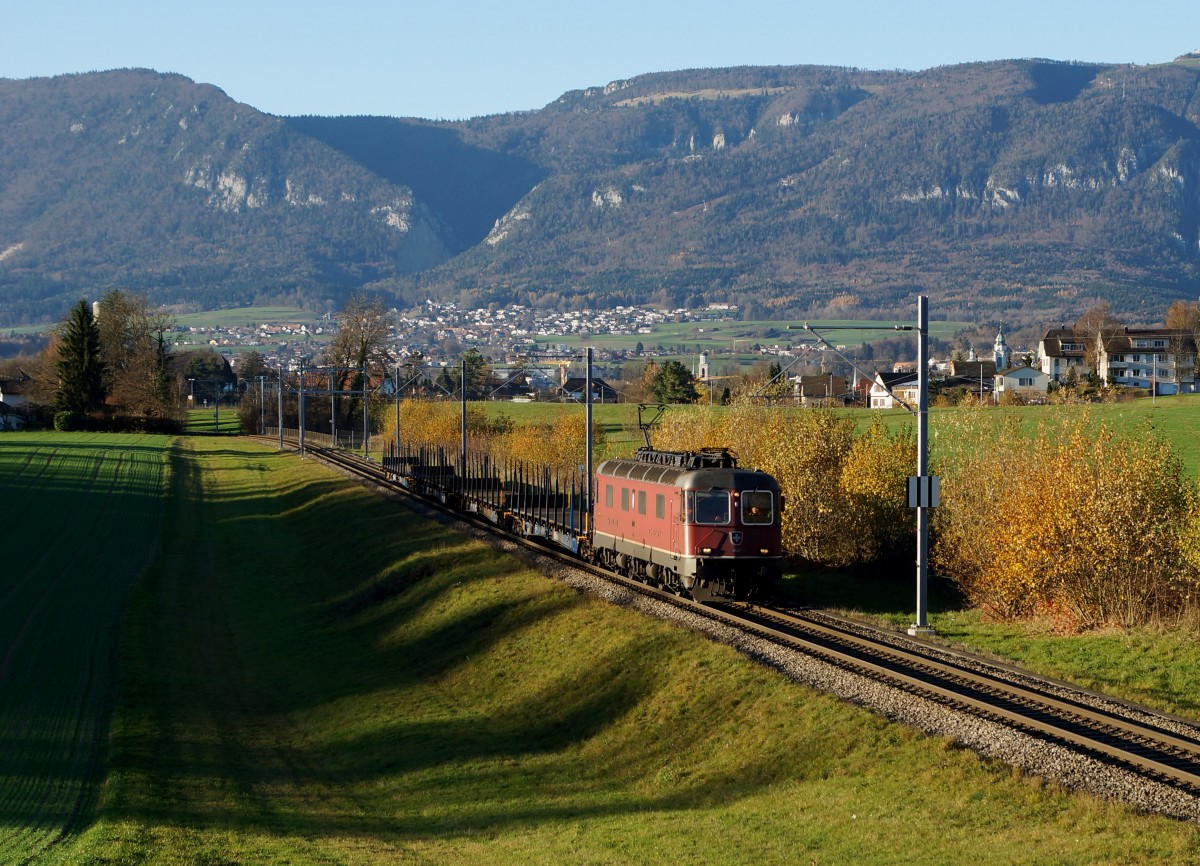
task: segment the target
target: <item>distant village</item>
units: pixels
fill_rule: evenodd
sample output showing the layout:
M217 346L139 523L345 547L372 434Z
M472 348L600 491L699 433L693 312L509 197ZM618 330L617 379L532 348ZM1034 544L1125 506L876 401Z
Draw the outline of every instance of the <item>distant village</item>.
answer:
M733 378L733 365L718 355L672 341L665 346L654 335L666 324L688 322L731 322L737 314L736 304L713 304L698 310L617 306L612 310L559 312L514 305L462 310L457 304L428 301L421 310L394 314L389 349L396 358L419 356L430 366L453 366L465 351L473 349L490 358L502 375L517 359L527 360L533 352L571 356L581 339L598 336L644 336L636 348L602 349L596 352L596 377L620 380L622 366L630 360L690 354L689 368L702 387ZM983 402L1043 402L1054 389L1094 383L1164 395L1195 392L1195 335L1171 329L1109 329L1089 354L1085 339L1066 326L1048 330L1036 347L1010 347L1002 325L989 352L962 351L930 361L932 392L957 400L969 395ZM766 399L809 405L857 405L883 409L916 404L916 370L913 362L890 363L882 371L874 358L855 357L855 351L845 346L824 347L766 338L741 341L740 354L756 354L773 363L775 378L761 392ZM236 370L237 354L229 349L263 347L270 363L295 371L301 360L320 363L320 346L337 329L336 319L329 317L317 323L192 330L176 344L180 349L195 341L229 354ZM568 364L560 364L553 372L530 370L531 390L551 390L569 383ZM619 391L598 385L597 397L617 395Z
M518 306L460 309L457 304L428 302L418 312L393 313L387 348L393 359L420 359L432 378L473 350L487 358L496 377L507 384L490 392L493 399L584 399L578 346L590 337L637 337L637 342L595 352L593 398L604 402L641 397L621 387L622 380L651 360L684 356L703 400L716 401L734 379L754 382L752 395L770 402L808 406L858 406L882 409L917 405L916 362L874 357L868 346L822 346L776 333L773 339L737 339L737 360L731 348L722 353L661 335L661 328L672 323L735 323L738 308L729 304L713 304L702 310L666 310L620 306L611 310L562 312ZM1109 327L1090 338L1067 326L1047 330L1035 348L1011 348L1001 326L989 353L959 348L949 356L930 359L930 395L940 402L1040 403L1059 390L1117 390L1154 396L1196 392L1196 333L1182 329ZM325 348L338 327L335 316L314 321L206 328L178 326L171 345L175 353L211 351L222 355L235 379L243 358L255 351L267 367L291 372L323 363ZM19 426L29 378L21 371L0 378L0 429ZM761 358L747 373L745 357Z
M611 310L558 312L517 305L464 310L456 304L428 301L420 312L394 313L390 348L400 356L420 351L424 356L451 361L469 347L501 359L528 353L547 338L560 337L578 342L578 338L594 335L641 335L650 337L657 327L669 322L695 322L723 320L738 310L733 304L713 304L703 310L667 310L619 306ZM278 356L286 359L301 354L312 354L313 348L337 330L336 318L331 316L313 325L297 323L182 329L175 342L177 349L206 344L219 351L241 348L279 347ZM550 347L567 352L568 343Z

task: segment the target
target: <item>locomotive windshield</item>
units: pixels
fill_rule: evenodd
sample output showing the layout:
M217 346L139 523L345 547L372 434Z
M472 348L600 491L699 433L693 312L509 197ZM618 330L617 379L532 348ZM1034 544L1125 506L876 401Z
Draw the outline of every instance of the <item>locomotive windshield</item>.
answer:
M705 490L687 491L687 514L696 524L717 525L727 525L730 521L730 498L728 490Z
M744 491L741 496L742 520L743 524L771 524L774 518L773 511L773 504L774 498L771 491Z

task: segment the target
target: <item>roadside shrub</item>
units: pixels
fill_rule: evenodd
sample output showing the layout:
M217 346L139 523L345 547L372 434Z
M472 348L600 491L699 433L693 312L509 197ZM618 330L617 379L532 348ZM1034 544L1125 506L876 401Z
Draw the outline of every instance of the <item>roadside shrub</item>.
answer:
M468 449L473 460L485 456L498 464L524 463L527 468L538 467L558 476L563 484L583 478L580 467L586 464L586 423L582 413L559 416L545 423L516 424L506 415L493 415L470 405L467 412ZM436 402L404 400L401 404L401 439L413 447L442 448L455 459L461 446L461 403L449 401ZM390 410L381 420L381 430L375 441L385 449L395 441L395 412ZM603 449L604 435L594 424L593 432L594 448Z
M72 410L57 411L54 415L54 430L61 432L74 432L86 430L88 426L88 418L84 413Z
M869 561L889 552L915 547L916 513L907 503L907 478L916 472L916 434L911 426L896 432L889 431L877 415L866 432L854 438L842 468L841 486L847 498L848 543L856 561Z
M1044 418L1035 437L1021 436L1014 418L1005 419L998 433L993 421L982 423L978 413L962 413L946 421L952 428L940 430L938 473L942 476L942 506L934 511L933 565L958 583L973 603L1001 618L1017 618L1042 610L1064 611L1076 628L1089 628L1109 624L1134 625L1177 612L1195 584L1197 570L1188 557L1188 520L1195 510L1195 491L1183 478L1182 465L1163 438L1149 429L1133 437L1121 437L1084 416Z
M439 446L458 449L461 439L461 403L454 401L440 401L402 400L400 415L401 440L416 446ZM489 433L504 423L490 423L484 411L469 405L467 412L467 422L468 436ZM386 441L394 441L396 423L394 410L383 414L379 435Z
M547 468L566 475L578 475L580 467L586 464L586 419L582 413L559 416L548 422L517 425L509 424L506 430L491 435L488 445L490 456L495 460L516 459ZM593 446L595 451L603 450L604 434L593 423Z

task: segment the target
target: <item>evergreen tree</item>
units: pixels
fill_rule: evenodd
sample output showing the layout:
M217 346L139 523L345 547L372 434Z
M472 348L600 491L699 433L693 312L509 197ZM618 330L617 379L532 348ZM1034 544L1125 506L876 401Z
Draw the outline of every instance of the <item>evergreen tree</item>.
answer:
M682 363L676 360L671 360L661 367L653 379L651 389L657 401L664 404L695 403L700 397L695 385L695 379Z
M465 365L466 384L468 399L482 399L486 396L491 374L491 368L486 359L478 350L471 348L463 356L462 360Z
M84 413L99 409L104 403L106 395L104 384L105 366L101 356L99 331L90 306L85 299L81 299L70 312L62 331L57 363L58 387L55 396L56 411L74 411Z

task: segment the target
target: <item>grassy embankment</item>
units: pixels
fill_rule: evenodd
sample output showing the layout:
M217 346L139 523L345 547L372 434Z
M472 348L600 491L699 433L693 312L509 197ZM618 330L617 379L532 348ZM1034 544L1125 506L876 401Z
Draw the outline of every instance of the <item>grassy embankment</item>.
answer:
M238 417L238 407L234 405L223 405L218 412L215 408L195 409L188 410L184 429L185 433L215 433L236 434L240 432L240 427Z
M575 593L495 551L417 517L304 461L238 440L196 438L172 454L171 489L160 556L135 588L121 644L122 681L105 784L87 824L36 860L40 863L579 863L646 862L735 863L1151 863L1196 861L1197 829L1062 792L802 688L692 634ZM8 807L0 819L13 861L22 861L21 831L41 817ZM42 758L4 774L0 802L9 803L22 781L57 772ZM80 467L70 485L88 491L92 474ZM60 640L76 642L70 617L59 624Z

